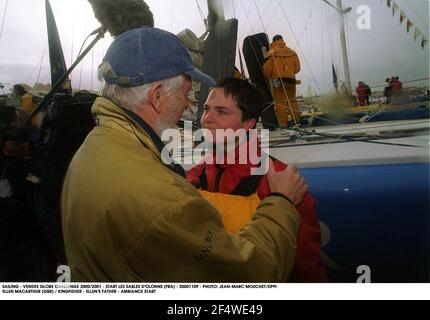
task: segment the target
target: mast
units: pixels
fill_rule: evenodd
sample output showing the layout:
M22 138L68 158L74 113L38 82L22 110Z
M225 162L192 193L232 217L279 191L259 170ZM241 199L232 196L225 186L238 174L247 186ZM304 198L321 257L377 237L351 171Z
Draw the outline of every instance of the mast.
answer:
M48 38L49 48L49 53L51 72L51 83L52 87L61 79L62 75L66 73L67 69L64 57L60 39L54 16L52 10L49 0L45 0L46 19L47 27ZM67 78L61 88L68 91L71 91L71 84L69 79Z
M340 33L340 37L342 49L343 61L345 77L345 84L347 91L348 95L350 95L352 91L349 65L346 38L345 27L344 14L348 13L351 9L352 8L348 8L344 10L342 4L342 0L337 0L337 10L339 15Z

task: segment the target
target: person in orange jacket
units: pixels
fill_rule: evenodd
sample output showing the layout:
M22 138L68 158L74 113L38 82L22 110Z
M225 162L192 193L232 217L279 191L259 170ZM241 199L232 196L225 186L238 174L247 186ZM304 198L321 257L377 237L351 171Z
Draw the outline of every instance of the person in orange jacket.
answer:
M26 90L23 86L19 84L15 84L13 87L13 91L15 95L20 101L20 106L22 110L23 110L29 115L33 112L36 107L36 104L34 103L32 94L26 91ZM34 127L39 128L41 124L41 117L40 113L33 117L31 121L31 125Z
M234 78L227 78L217 84L210 93L205 105L201 121L202 128L209 130L212 134L215 151L219 140L217 129L232 130L236 132L241 129L247 132L247 137L244 142L238 144L224 154L223 163L219 163L219 156L216 151L209 155L187 173L187 178L189 182L199 189L200 193L220 211L222 220L227 231L235 234L240 232L241 228L252 220L252 215L262 199L270 194L267 174L257 175L252 175L252 169L260 167L255 157L261 158L262 151L255 132L249 130L254 128L261 113L261 97L256 87L245 80ZM297 249L295 266L289 279L292 282L327 282L328 280L325 268L321 258L321 235L318 218L315 209L315 202L312 196L308 192L302 201L295 204L301 218L301 223L297 237ZM279 171L283 170L288 166L277 159L272 158L275 169ZM256 146L257 155L252 154L251 144ZM226 161L233 158L235 161Z
M293 122L296 124L300 123L301 113L299 109L296 97L296 87L297 83L296 78L296 74L300 72L301 68L299 59L295 51L286 46L286 44L281 35L277 35L273 37L273 42L270 47L270 50L267 54L267 59L263 67L264 73L267 78L271 80L272 84L272 92L277 116L280 127L286 127L288 124L288 116L290 116Z

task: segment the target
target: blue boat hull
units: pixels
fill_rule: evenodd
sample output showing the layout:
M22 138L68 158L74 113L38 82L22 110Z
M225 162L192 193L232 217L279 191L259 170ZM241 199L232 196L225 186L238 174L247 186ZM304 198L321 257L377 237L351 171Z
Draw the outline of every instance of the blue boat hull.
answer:
M361 275L356 272L359 266L365 265L370 267L372 282L430 282L430 230L429 207L429 163L418 163L414 164L404 164L316 168L309 168L300 170L306 178L311 192L316 199L318 215L321 221L328 226L332 237L323 249L324 253L343 270L328 270L332 280L343 282L355 281Z

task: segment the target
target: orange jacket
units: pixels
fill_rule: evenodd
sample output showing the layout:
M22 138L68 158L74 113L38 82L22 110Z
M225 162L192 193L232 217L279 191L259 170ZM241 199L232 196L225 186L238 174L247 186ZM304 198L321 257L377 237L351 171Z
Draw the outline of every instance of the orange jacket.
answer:
M276 41L271 44L271 49L268 53L268 58L263 67L265 76L271 79L284 78L288 78L295 79L295 75L301 70L300 63L297 55L295 51L286 46L285 41L281 39Z
M20 98L21 104L21 109L25 111L30 115L34 110L36 108L36 104L33 102L33 98L31 94L30 93L26 93ZM31 121L31 125L35 127L40 128L41 123L42 119L41 118L41 114L39 113L33 117Z

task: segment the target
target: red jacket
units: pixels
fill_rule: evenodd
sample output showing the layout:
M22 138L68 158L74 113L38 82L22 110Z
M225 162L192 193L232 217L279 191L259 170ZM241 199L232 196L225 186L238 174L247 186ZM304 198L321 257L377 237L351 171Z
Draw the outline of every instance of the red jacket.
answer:
M402 90L403 86L402 84L399 80L395 80L391 83L392 91L392 92L394 95L398 93Z
M261 199L269 195L270 191L267 176L250 176L250 168L259 166L250 164L229 164L222 165L208 164L203 160L200 164L190 170L187 174L188 181L198 188L201 188L210 192L215 192L247 196L256 192ZM295 267L290 278L290 282L327 282L328 280L324 265L321 259L321 236L319 222L315 210L315 201L311 195L307 193L303 201L297 208L301 216L301 224L299 228L297 239L297 250ZM284 169L288 166L278 160L274 160L275 169L279 171Z

